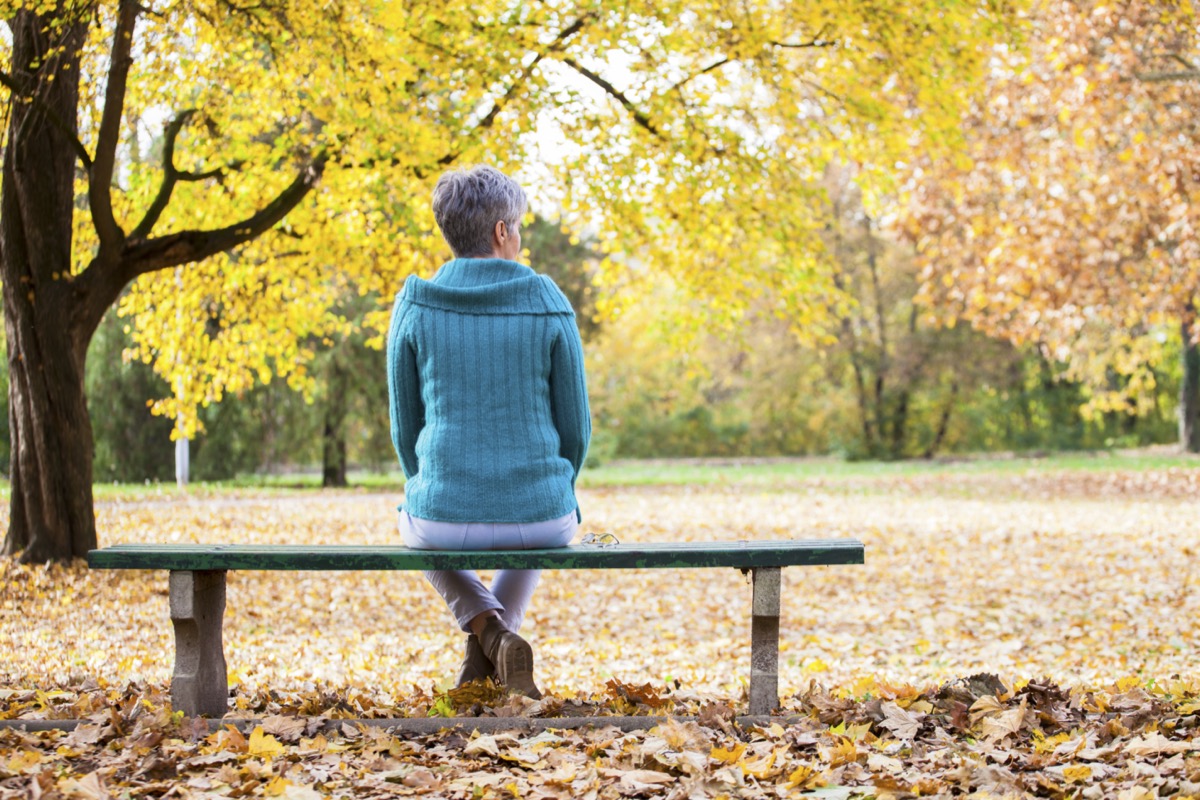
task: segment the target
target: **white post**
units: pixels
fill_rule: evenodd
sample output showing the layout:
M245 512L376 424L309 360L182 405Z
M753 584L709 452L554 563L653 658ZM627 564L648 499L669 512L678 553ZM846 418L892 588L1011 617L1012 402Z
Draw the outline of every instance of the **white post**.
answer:
M175 443L175 471L177 486L182 489L188 484L189 478L189 439L180 437Z
M183 434L184 430L183 419L179 414L176 421L176 428L178 436L175 442L175 475L178 488L184 488L189 482L189 441ZM182 376L177 376L175 382L175 392L176 400L182 402L184 385ZM182 295L182 274L181 269L177 267L175 271L176 284L180 295ZM176 317L177 325L181 325L181 316L179 306L176 310Z

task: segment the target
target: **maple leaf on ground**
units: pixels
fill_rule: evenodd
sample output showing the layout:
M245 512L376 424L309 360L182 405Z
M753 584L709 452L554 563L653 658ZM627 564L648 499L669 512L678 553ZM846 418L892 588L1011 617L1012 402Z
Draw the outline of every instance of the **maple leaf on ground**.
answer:
M247 750L250 755L274 757L282 755L286 748L274 737L264 732L264 728L260 725L254 729L248 741Z
M614 677L605 684L609 692L615 700L622 700L633 703L640 703L655 709L665 706L668 702L648 683L637 685L624 683Z
M306 732L308 724L307 720L302 718L276 715L264 718L262 722L262 729L266 734L270 734L286 742L297 742Z
M493 735L481 735L468 743L463 752L467 755L484 754L494 757L499 757L502 747L511 747L519 745L519 739L511 733Z
M1016 734L1020 731L1026 720L1027 707L1025 697L1016 708L1009 709L994 716L985 717L982 721L982 730L984 737L990 741L995 742Z
M676 777L666 773L652 770L632 770L619 772L619 784L618 788L621 793L627 795L635 795L659 792L665 785L676 782Z
M1183 753L1200 750L1200 743L1189 741L1182 741L1170 740L1157 731L1142 737L1138 737L1124 744L1123 749L1126 754L1137 757L1167 754Z
M914 713L900 707L895 702L886 702L881 705L881 710L885 718L879 725L889 730L901 740L911 740L915 738L927 714L921 713Z

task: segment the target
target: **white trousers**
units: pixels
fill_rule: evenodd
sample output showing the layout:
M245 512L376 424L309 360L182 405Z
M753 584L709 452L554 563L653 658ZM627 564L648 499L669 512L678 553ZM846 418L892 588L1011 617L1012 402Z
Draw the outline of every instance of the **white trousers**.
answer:
M409 548L429 550L517 550L565 547L576 534L578 524L575 511L560 518L534 523L457 523L422 520L401 511L399 526L402 539ZM496 570L490 589L485 586L475 571L425 571L424 575L443 598L461 629L470 632L469 621L488 610L496 611L505 627L512 632L519 632L534 591L540 579L541 570L510 570Z

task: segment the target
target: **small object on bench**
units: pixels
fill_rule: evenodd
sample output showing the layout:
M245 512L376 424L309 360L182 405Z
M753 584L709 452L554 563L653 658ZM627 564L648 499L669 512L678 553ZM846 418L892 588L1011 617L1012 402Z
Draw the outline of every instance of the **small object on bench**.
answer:
M169 569L170 611L176 637L176 657L171 689L173 707L190 715L224 716L228 705L228 685L222 638L226 572L230 570L369 570L734 568L752 574L752 642L749 710L752 715L768 714L778 708L778 649L781 567L864 564L864 546L856 539L829 539L650 544L581 545L557 549L508 551L439 551L413 550L403 546L335 545L302 546L284 545L123 544L88 552L88 565L94 569Z

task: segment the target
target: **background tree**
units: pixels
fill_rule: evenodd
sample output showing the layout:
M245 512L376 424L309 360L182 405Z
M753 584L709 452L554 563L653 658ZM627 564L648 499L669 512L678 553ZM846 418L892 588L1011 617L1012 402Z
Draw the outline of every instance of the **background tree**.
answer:
M827 244L834 267L835 286L851 301L834 310L841 317L832 350L841 357L830 359L830 380L851 385L861 435L847 452L857 457L880 458L931 457L945 446L953 417L965 399L986 385L1004 386L1012 381L1008 371L1022 357L1010 345L970 330L932 326L922 320L915 298L920 281L909 249L884 235L877 220L864 208L862 194L849 168L831 168L824 179L830 201Z
M1051 361L1065 362L1071 377L1089 384L1093 412L1150 413L1157 405L1157 379L1167 344L1183 349L1179 407L1180 440L1187 449L1200 452L1200 357L1196 311L1200 279L1200 182L1200 42L1194 9L1189 3L1128 1L1109 4L1084 1L1037 4L1031 19L1026 49L996 51L986 87L964 121L967 139L966 156L954 159L921 158L914 165L906 228L919 247L924 268L922 293L944 323L963 318L985 331L1041 346Z

